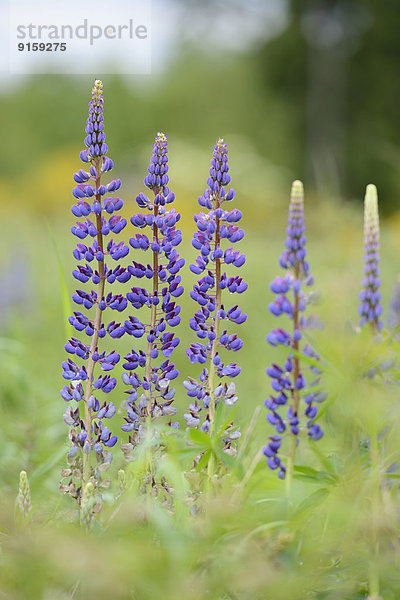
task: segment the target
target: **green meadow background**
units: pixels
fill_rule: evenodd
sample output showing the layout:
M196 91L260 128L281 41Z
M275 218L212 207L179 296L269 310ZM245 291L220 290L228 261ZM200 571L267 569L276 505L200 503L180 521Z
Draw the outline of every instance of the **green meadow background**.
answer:
M195 279L187 268L196 255L191 245L197 198L205 188L213 145L219 136L228 143L231 178L236 195L232 204L242 211L246 236L239 246L248 256L241 273L250 286L239 302L249 317L239 332L246 345L235 357L243 370L237 381L239 400L235 417L244 432L254 414L256 423L245 459L245 471L272 429L265 422L263 403L270 390L264 368L280 354L265 343L265 335L280 323L268 313L269 283L279 272L278 260L284 244L290 185L295 178L304 181L308 256L315 279L313 312L324 324L324 329L311 332L317 348L331 367L326 379L330 398L323 426L327 434L318 446L324 456L336 456L342 466L353 453L359 413L373 423L378 405L392 410L390 424L396 423L397 391L361 390L355 374L365 358L366 339L354 336L363 258L363 196L367 183L377 184L381 211L381 255L383 304L386 318L393 288L400 271L400 147L398 2L388 0L328 1L287 3L285 25L270 38L233 51L223 44L210 48L199 39L183 38L163 68L146 77L102 76L102 72L73 77L52 75L5 79L0 90L1 135L0 140L0 500L0 561L5 569L0 589L6 598L71 598L86 593L88 598L210 598L234 600L247 598L321 598L342 600L364 598L369 547L361 542L367 517L359 493L365 483L354 475L356 460L338 474L347 484L330 491L325 543L319 554L313 545L315 520L302 512L290 530L254 541L251 533L262 523L281 519L272 499L283 493L281 483L259 462L249 493L255 503L230 511L222 498L215 502L205 529L193 523L187 530L160 512L144 523L136 500L97 537L90 540L69 524L72 502L57 491L67 445L67 430L61 418L66 407L60 396L63 347L69 332L65 316L75 281L72 277L74 237L70 234L73 174L79 168L90 90L95 77L104 80L106 138L115 166L112 175L121 179L126 218L136 211L135 195L141 191L157 130L169 136L170 188L175 192L184 240L179 250L186 260L181 326L176 329L182 341L174 355L182 379L199 371L188 362L184 349L196 338L186 324L196 305L188 296ZM15 533L13 510L20 469L28 471L39 527L33 532ZM395 570L399 556L397 548L383 561L386 599L398 598L400 584ZM346 537L346 572L324 572L332 566L324 553ZM290 549L282 560L292 577L284 579L277 575L271 543ZM188 399L181 387L175 397L181 426ZM214 4L228 19L241 3ZM304 569L299 568L297 531L309 531L302 539ZM132 339L125 336L117 344L120 354L129 351ZM191 2L194 11L212 10L213 2ZM298 489L299 503L311 492L304 482ZM310 573L324 591L309 591ZM326 506L314 512L320 525L327 514ZM352 501L360 509L355 518L348 513ZM121 236L127 241L134 231L129 224ZM315 461L307 448L299 459ZM395 523L390 502L386 521ZM132 576L136 592L127 592Z

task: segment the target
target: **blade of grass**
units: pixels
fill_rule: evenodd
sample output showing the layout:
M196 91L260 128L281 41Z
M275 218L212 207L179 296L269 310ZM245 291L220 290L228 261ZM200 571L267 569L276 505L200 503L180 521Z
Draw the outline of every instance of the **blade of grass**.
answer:
M61 259L61 257L56 239L49 224L46 219L46 225L51 241L53 245L57 261L58 266L59 276L61 291L61 297L63 314L65 327L65 331L66 339L69 339L72 335L72 327L69 322L68 319L71 314L72 310L68 288Z

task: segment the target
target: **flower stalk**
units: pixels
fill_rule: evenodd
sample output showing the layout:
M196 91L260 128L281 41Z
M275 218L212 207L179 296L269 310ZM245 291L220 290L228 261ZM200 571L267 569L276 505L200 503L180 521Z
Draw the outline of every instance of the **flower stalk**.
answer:
M98 345L98 337L101 321L101 312L98 300L96 303L96 309L93 327L94 330L89 350L87 374L84 402L85 402L85 431L89 432L89 444L92 443L91 435L92 429L92 410L88 401L92 395L93 387L93 376L95 364L93 357ZM99 275L99 280L97 292L97 298L103 298L105 287L104 260L97 260ZM83 472L82 485L84 489L89 480L90 472L90 453L83 453ZM103 236L101 230L101 215L97 213L96 218L97 240L98 249L101 255L99 258L104 257ZM100 157L94 160L94 167L96 171L95 186L97 190L100 188L101 182ZM95 194L96 202L101 203L101 194Z
M284 365L272 364L266 371L271 380L272 394L265 402L268 422L276 428L276 435L269 436L269 444L263 448L268 466L273 470L277 470L279 478L286 479L287 496L291 492L296 452L300 433L305 430L311 439L318 440L323 436L323 432L316 420L318 411L317 404L325 398L325 394L319 389L322 372L319 365L320 358L308 343L303 343L304 332L308 324L303 314L309 299L302 288L312 285L313 281L306 257L306 245L304 211L304 197L303 186L300 181L295 181L292 185L287 232L286 247L280 258L280 266L288 272L284 277L276 277L269 287L276 296L269 306L270 312L278 318L285 313L292 323L291 332L280 328L273 330L267 337L267 341L273 346L282 345L288 349L287 357ZM308 386L305 377L305 369L300 361L302 353L312 360L308 369L316 376ZM283 439L289 437L286 464L279 454ZM286 417L279 415L279 408L288 406ZM305 427L301 422L302 417L306 419ZM304 417L301 413L305 403Z
M373 334L379 333L383 328L383 323L381 317L383 312L381 302L380 285L380 281L379 277L380 273L379 264L380 260L379 249L379 242L380 234L379 225L378 202L377 189L375 185L369 184L366 189L364 205L364 246L365 250L364 259L364 277L362 283L362 289L359 295L360 304L359 308L360 320L360 327L369 326Z
M116 214L123 206L122 198L105 195L117 191L121 186L121 180L115 179L107 184L103 183L103 176L113 169L113 161L107 157L108 147L105 141L103 109L103 82L96 80L93 87L86 128L85 149L80 154L80 158L89 168L88 172L81 169L74 175L75 186L72 192L76 200L71 210L74 215L86 219L77 221L70 231L80 240L72 254L77 261L86 260L86 264L79 264L73 271L73 277L82 283L90 282L97 288L88 292L78 288L72 296L74 303L88 311L94 308L94 318L76 310L68 320L77 332L84 332L91 342L87 343L75 337L71 337L65 346L66 352L87 363L79 366L72 358L63 362L63 376L68 382L61 391L62 398L69 403L63 419L70 428L69 438L73 442L66 459L70 468L63 469L63 476L69 479L68 483L60 485L61 490L76 498L81 508L84 491L92 487L95 500L91 505L98 505L101 497L99 490L101 475L111 464L113 454L108 450L116 444L117 436L113 435L104 421L113 417L117 407L110 401L101 402L96 397L97 392L109 393L115 388L117 381L108 374L120 360L120 355L113 350L109 352L99 351L99 341L107 335L114 339L120 338L125 332L124 326L113 320L106 325L103 321L103 313L107 310L123 311L127 305L126 299L120 294L106 293L105 283L126 282L131 276L127 269L118 264L115 268L108 268L105 257L118 261L129 253L129 248L122 242L116 242L112 238L105 246L105 237L111 233L117 235L126 225L126 220ZM105 374L95 378L97 364ZM88 237L94 241L87 246L81 241Z
M214 394L216 369L215 358L216 357L219 343L219 335L221 319L217 317L220 314L222 305L221 296L222 298L222 291L218 284L216 288L215 305L215 309L216 317L214 323L214 331L215 337L212 344L210 356L210 369L208 383L208 392L210 399L209 413L210 429L209 427L210 434L212 437L214 427L215 417L216 398ZM220 207L220 198L218 193L216 200L216 219L215 217L216 226L214 247L215 263L215 281L219 282L221 278L221 259L216 251L220 246L220 219L218 215Z
M221 329L230 322L240 324L246 321L247 315L236 305L226 311L223 302L223 292L242 293L247 289L247 284L240 276L229 276L223 271L224 265L232 265L239 268L245 263L246 257L233 247L224 249L222 244L226 240L233 245L244 237L244 231L236 225L241 219L241 213L238 209L226 210L225 203L233 199L235 194L233 188L226 189L230 182L227 144L220 138L215 145L207 182L208 187L198 199L200 206L209 212L202 211L194 216L197 228L191 245L201 252L189 269L197 275L202 275L190 294L191 298L199 304L200 308L190 320L190 326L204 343L193 343L186 351L190 362L205 365L198 380L190 377L184 383L188 396L195 399L189 406L189 412L184 415L188 427L199 428L211 436L215 436L215 418L217 405L222 401L229 407L237 402L235 383L223 383L222 379L236 377L240 372L240 367L235 363L224 365L220 355L221 349L237 351L242 348L243 342L236 334L228 334L228 329ZM232 423L223 434L224 450L232 455L236 454L235 442L240 436L240 432ZM215 457L211 451L207 469L209 482L215 470Z
M159 286L159 277L158 270L159 266L158 261L158 250L152 250L153 260L152 264L153 268L153 296L158 298ZM155 341L151 336L148 341L146 355L146 361L145 376L148 382L151 380L151 371L152 353L155 346ZM153 230L153 240L155 248L159 247L158 229L155 222L158 215L158 205L154 205L153 213L154 215L154 220L152 228ZM157 305L152 303L151 310L150 324L149 327L150 331L155 331L157 320ZM148 396L147 407L147 417L151 417L152 399L151 392L151 388L149 388L147 396Z
M175 301L184 291L179 273L185 262L179 255L176 248L182 240L181 230L175 228L181 216L174 208L166 209L167 205L173 203L175 196L168 188L168 143L166 135L159 132L156 136L147 176L143 183L154 193L151 201L143 192L137 196L136 201L139 207L145 213L139 212L131 217L131 223L136 229L143 230L150 229L150 237L143 233L138 233L131 237L129 242L134 251L151 252L151 264L143 264L134 260L128 267L130 274L137 279L147 279L151 281L151 290L134 286L126 296L128 302L137 310L147 307L149 311L149 321L143 321L134 315L130 315L124 325L126 333L136 339L146 336L147 343L145 351L133 349L125 358L123 380L128 387L127 394L125 422L122 426L122 430L129 433L128 443L121 446L128 460L133 450L145 436L144 425L164 416L170 417L176 414L177 410L173 405L175 390L171 384L179 374L174 364L169 359L180 342L179 338L167 329L176 327L180 322L180 307ZM155 362L161 354L166 359L159 364ZM178 423L168 423L177 428ZM143 377L138 369L144 369Z

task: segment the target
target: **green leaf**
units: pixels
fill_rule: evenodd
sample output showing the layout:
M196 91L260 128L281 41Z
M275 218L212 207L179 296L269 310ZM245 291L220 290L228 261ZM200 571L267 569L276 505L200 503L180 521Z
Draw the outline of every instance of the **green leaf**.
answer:
M221 448L215 448L214 451L217 456L221 461L224 464L229 468L231 469L235 466L236 462L236 459L232 456L223 451Z
M316 470L310 467L306 466L296 466L295 465L294 470L295 475L300 474L310 478L317 479L318 479L318 474L320 473Z
M317 481L323 481L328 483L332 483L337 481L337 476L333 473L326 471L319 471L307 466L294 466L294 477L298 479L309 479Z
M216 437L222 437L230 423L234 420L235 414L237 410L236 406L228 411L228 415L225 415L225 404L221 401L216 408L215 421L215 429L214 429Z
M314 508L318 505L322 503L324 499L328 496L329 492L327 488L321 488L316 490L303 500L297 509L295 515L297 516L307 510Z
M192 442L197 446L198 446L202 448L210 448L211 446L211 441L210 436L198 429L191 428L189 431L189 437Z
M320 361L322 360L318 360L314 357L311 357L305 354L300 351L293 348L292 351L293 356L298 359L309 364L309 365L317 368L321 370L323 370L324 364Z
M197 466L197 470L201 470L205 467L207 466L211 453L211 449L209 448L203 453L199 461Z
M309 439L308 442L309 449L317 456L325 470L329 472L333 472L337 474L338 472L338 467L340 463L340 457L335 453L331 453L327 456L321 451L317 444L313 440Z

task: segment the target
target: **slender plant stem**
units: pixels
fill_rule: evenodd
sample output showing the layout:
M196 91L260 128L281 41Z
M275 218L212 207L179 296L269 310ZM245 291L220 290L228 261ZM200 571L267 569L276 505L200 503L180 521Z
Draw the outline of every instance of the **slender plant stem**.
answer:
M261 410L261 406L256 406L251 420L248 428L244 437L244 439L240 446L239 451L237 455L237 459L238 463L239 463L244 454L249 442L251 439L259 417Z
M146 354L145 377L149 384L149 389L147 392L146 422L151 424L152 414L152 401L153 397L151 385L151 380L152 368L151 363L152 359L151 354L156 343L148 341ZM152 468L152 453L150 445L150 437L151 433L148 427L146 433L146 478L148 474L151 478L153 477ZM158 251L153 251L153 297L158 293L159 285L159 276L158 272L159 266L159 262ZM152 303L149 329L149 333L155 332L157 320L157 306ZM149 510L150 510L152 485L150 481L150 486L146 484L146 496ZM153 226L153 239L158 243L158 228L154 221ZM159 206L155 204L154 209L154 217L157 218Z
M98 334L101 323L101 312L99 304L104 295L105 281L104 261L98 261L98 270L100 279L97 291L97 300L95 316L93 327L94 330L89 350L87 374L84 403L85 401L85 429L89 443L91 442L91 423L92 419L91 410L88 404L89 399L92 394L93 384L93 376L95 363L93 356L98 344ZM83 453L82 491L84 490L90 475L90 454ZM97 240L98 246L104 256L101 214L96 216ZM98 158L94 164L97 174L95 180L96 189L99 189L101 178L101 162ZM96 200L101 204L101 198L100 194L96 194Z
M147 346L146 355L145 377L150 385L147 396L147 416L149 420L151 420L152 404L151 377L151 354L154 347L154 342L148 342ZM158 264L158 251L153 251L153 298L159 287ZM150 324L149 331L155 331L157 317L157 306L152 303L151 310ZM153 222L153 239L158 243L158 230L157 225ZM158 214L158 205L155 205L154 210L154 217L156 218Z
M210 401L209 404L209 415L210 425L209 434L211 439L213 435L215 423L215 414L216 400L214 392L215 388L215 379L216 367L214 363L214 359L216 355L219 341L219 336L220 320L218 316L222 305L221 296L221 290L219 286L219 282L221 277L221 258L215 258L215 283L216 295L214 329L215 338L212 344L210 356L210 363L208 383L208 389ZM214 464L215 460L213 451L211 450L207 468L208 482L209 488L211 491L211 478L214 473L215 468ZM214 251L220 246L220 220L217 216L216 221L215 240ZM219 194L217 196L215 209L221 208Z
M258 463L262 457L262 452L258 450L252 461L247 469L243 478L239 485L237 486L232 495L231 500L232 503L235 503L238 496L242 491L247 483L251 477ZM241 460L244 455L255 428L261 411L261 407L257 406L254 412L242 444L237 455L237 461L240 465Z
M293 359L293 383L292 406L292 417L297 416L299 407L300 396L299 391L296 386L296 382L300 372L300 360L298 356L299 346L299 341L294 339L293 344L293 348L295 351L295 355ZM286 494L288 501L291 495L295 457L297 442L297 436L290 433L290 444L287 462L286 481ZM294 295L293 320L293 330L295 333L298 329L299 321L299 294L295 290ZM299 264L296 262L294 275L296 280L298 280L300 275Z
M237 500L238 496L244 489L248 482L251 478L257 466L261 459L262 459L263 455L260 448L256 453L247 469L243 478L232 494L231 501L233 504Z
M370 322L371 329L373 337L374 335L375 337L378 333L379 332L377 324L377 319L374 321Z

